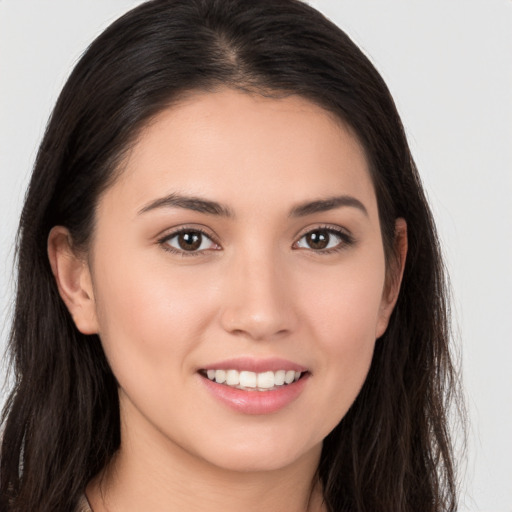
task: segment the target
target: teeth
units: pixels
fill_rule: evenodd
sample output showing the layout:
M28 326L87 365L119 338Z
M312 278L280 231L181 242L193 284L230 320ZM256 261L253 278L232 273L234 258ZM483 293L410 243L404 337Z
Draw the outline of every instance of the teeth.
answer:
M274 373L274 382L276 386L282 385L285 383L285 379L286 371L284 370L280 370Z
M246 371L242 371L239 376L240 382L240 386L247 388L256 388L257 384L257 374L253 372Z
M236 370L228 370L226 374L226 384L233 386L236 386L240 384L240 379L239 372Z
M279 370L275 372L269 371L258 373L247 371L238 371L234 369L224 370L219 370L209 369L205 372L208 379L216 382L241 389L264 390L269 390L281 386L290 384L298 380L302 373L291 370Z
M226 372L223 370L216 370L215 373L215 381L218 383L224 383L226 380Z
M260 388L265 389L269 389L274 387L275 379L274 372L269 371L267 372L257 374L257 387Z
M286 372L285 377L285 383L288 384L289 384L295 380L295 372L291 370L290 370Z

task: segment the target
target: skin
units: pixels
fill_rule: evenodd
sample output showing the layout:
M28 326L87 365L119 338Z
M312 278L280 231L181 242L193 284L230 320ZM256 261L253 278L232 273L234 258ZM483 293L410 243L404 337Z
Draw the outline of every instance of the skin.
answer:
M397 219L395 243L401 259L391 279L386 270L376 199L363 149L351 131L328 112L297 95L277 100L221 88L215 93L196 93L159 115L145 128L123 164L120 176L99 200L93 237L87 255L74 253L67 229L55 226L49 237L49 256L61 295L81 332L98 333L119 385L122 443L112 463L88 486L87 493L95 512L154 510L291 511L322 510L321 490L315 478L323 439L339 423L358 394L369 369L376 341L384 332L397 297L406 251L406 222ZM207 391L198 370L214 362L240 356L284 358L306 367L310 375L299 397L273 414L248 415L225 406ZM231 215L217 215L175 206L156 207L140 213L147 205L173 193L219 202ZM203 230L208 236L195 254L169 253L169 246L180 250L174 232L181 227ZM364 206L344 205L303 215L291 214L301 204L347 195ZM305 235L312 232L326 236L335 250L326 251L312 247ZM342 236L325 230L341 230Z

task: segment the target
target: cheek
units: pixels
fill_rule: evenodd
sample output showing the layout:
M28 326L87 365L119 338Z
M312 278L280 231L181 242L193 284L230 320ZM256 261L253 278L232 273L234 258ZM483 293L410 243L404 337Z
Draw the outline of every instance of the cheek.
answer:
M353 290L347 285L343 292L329 304L317 304L316 338L319 342L321 353L330 358L323 363L329 366L332 379L331 383L335 388L338 383L351 392L360 387L365 378L371 361L376 339L375 333L380 305L378 291L361 287Z
M311 311L311 322L316 328L316 338L327 344L329 351L362 350L366 341L374 342L381 307L385 278L385 266L378 246L375 251L368 251L335 270L327 269L310 279L310 283L317 282L317 293L304 294L304 299L309 302L304 309ZM312 277L310 272L308 277Z
M190 271L175 272L163 261L150 261L127 257L116 261L111 252L109 257L104 260L96 273L95 295L97 299L97 310L100 328L100 336L108 359L118 380L123 372L136 370L138 374L163 375L166 381L183 369L180 365L184 355L191 352L200 342L200 332L213 313L209 307L214 302L207 291L212 289Z
M380 259L371 259L364 265L359 265L341 270L336 277L323 281L323 293L318 293L314 300L309 299L311 337L316 339L319 358L316 374L312 377L317 379L323 392L316 398L320 409L328 412L322 419L311 418L312 422L321 421L315 428L322 429L325 436L336 426L346 413L357 396L366 378L372 360L376 339L376 328L379 316L385 271Z

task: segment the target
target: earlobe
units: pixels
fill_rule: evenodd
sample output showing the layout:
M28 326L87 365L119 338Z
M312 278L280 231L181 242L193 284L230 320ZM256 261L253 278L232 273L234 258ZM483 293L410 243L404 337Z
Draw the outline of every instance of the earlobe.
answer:
M47 247L49 260L59 293L72 317L78 330L84 334L98 334L98 327L95 300L89 266L86 261L73 250L72 238L68 230L61 226L54 226L50 232Z
M395 220L394 260L390 262L380 308L376 332L376 338L382 336L388 327L389 321L399 295L407 254L408 247L407 226L405 219L399 218Z

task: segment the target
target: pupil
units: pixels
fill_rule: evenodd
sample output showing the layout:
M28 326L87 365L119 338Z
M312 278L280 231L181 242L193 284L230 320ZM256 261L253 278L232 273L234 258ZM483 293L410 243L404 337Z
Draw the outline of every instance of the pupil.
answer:
M327 232L321 231L316 231L307 235L307 241L309 246L314 249L325 249L329 242L329 236Z
M196 250L200 247L201 243L201 234L196 232L186 232L180 234L178 238L178 242L181 249L188 251Z

